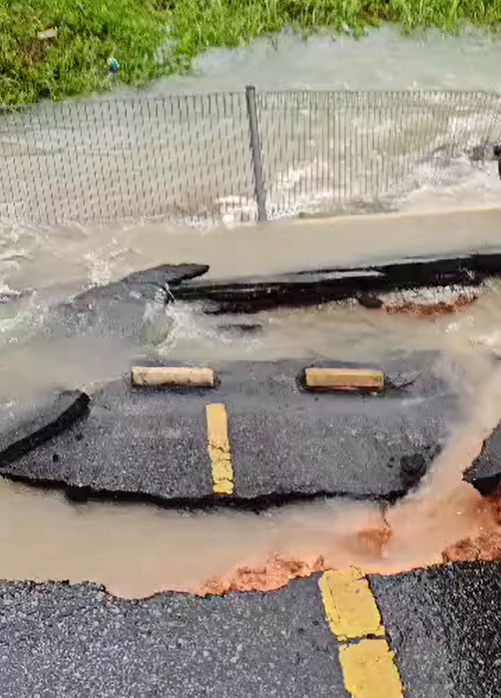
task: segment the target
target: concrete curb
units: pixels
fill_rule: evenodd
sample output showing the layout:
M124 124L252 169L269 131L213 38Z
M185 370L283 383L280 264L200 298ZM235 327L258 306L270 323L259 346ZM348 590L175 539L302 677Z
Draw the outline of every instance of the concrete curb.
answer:
M131 381L133 386L152 387L183 387L206 388L214 388L216 379L214 371L209 368L203 367L147 366L134 366L131 370Z
M378 392L384 389L384 374L381 370L349 368L314 368L310 367L305 369L305 388L309 390L342 391L365 391Z

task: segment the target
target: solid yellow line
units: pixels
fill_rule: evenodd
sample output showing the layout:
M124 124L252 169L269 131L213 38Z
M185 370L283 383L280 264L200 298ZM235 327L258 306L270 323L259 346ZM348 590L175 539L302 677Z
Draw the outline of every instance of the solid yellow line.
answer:
M325 572L320 579L319 585L325 612L330 628L340 644L339 649L339 657L346 689L355 698L403 698L403 692L400 677L386 639L381 617L367 580L359 569L353 567L342 570Z
M211 461L213 485L213 492L216 494L225 494L229 495L233 493L233 474L227 424L227 416L224 404L210 404L206 406L208 452Z

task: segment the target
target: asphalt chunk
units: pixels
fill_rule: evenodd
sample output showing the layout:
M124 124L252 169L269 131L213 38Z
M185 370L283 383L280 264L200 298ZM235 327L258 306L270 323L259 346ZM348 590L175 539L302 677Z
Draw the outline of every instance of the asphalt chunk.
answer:
M293 388L293 376L297 371L297 364L283 363L271 365L249 364L246 369L249 378L245 384L230 386L230 379L222 368L219 373L221 385L217 398L226 404L229 417L229 433L236 491L241 497L254 497L275 492L311 494L316 492L348 495L363 498L383 498L403 493L416 484L445 442L451 426L460 415L452 386L436 372L431 355L402 361L388 361L386 373L392 382L408 383L405 388L390 390L384 395L312 394ZM413 479L404 465L411 459L415 460L419 454L420 468ZM239 397L244 390L246 399Z
M159 595L146 600L124 600L109 596L101 588L91 585L0 583L0 695L4 698L29 698L46 695L56 698L143 698L200 698L208 695L223 698L275 697L280 698L348 698L338 660L337 642L328 629L315 579L299 580L276 593L229 594L223 597L202 598L172 593Z
M85 392L77 391L63 391L55 396L44 396L33 404L27 410L9 405L0 407L0 416L3 426L0 436L0 468L13 462L40 445L60 434L87 414L90 398Z
M338 301L352 298L371 308L378 308L383 305L377 295L383 292L424 287L446 287L451 285L468 286L480 286L488 276L497 275L501 272L501 254L497 251L474 254L450 255L439 257L427 257L391 259L370 265L293 271L273 276L217 280L213 279L188 281L178 288L177 298L189 301L204 300L212 304L211 313L251 313L278 306L302 306L315 305L322 302Z
M494 492L501 483L501 422L488 439L484 442L482 450L479 456L474 462L471 469L465 474L464 479L475 487L480 494L484 495L488 495Z
M501 693L501 617L499 611L499 600L501 596L501 562L486 563L459 563L422 570L391 577L374 576L370 578L370 584L376 598L404 686L406 696L413 698L497 698Z
M171 265L166 264L130 274L118 281L102 286L93 287L60 304L53 308L42 330L46 336L80 336L88 334L98 337L106 337L139 338L144 331L145 315L154 315L159 323L163 318L165 305L172 299L172 288L176 290L184 280L191 280L208 272L208 265L189 264Z
M346 494L358 498L390 498L404 493L417 484L440 449L460 414L455 385L445 378L434 354L387 360L385 371L391 388L379 395L315 394L303 391L297 379L304 365L294 362L236 362L218 367L219 385L213 393L201 390L156 390L134 389L126 379L107 384L93 396L90 414L82 421L3 468L1 474L31 482L52 483L86 492L152 497L170 503L216 499L223 490L213 481L214 459L208 444L207 405L218 404L224 406L233 483L224 488L224 501L236 503L280 498Z
M186 394L167 397L162 391L133 389L125 380L110 383L93 397L91 409L86 419L2 469L2 475L13 475L47 484L61 483L74 489L87 488L91 491L120 492L126 494L137 493L165 498L201 498L212 494L212 483L205 437L205 417L201 400L193 401Z

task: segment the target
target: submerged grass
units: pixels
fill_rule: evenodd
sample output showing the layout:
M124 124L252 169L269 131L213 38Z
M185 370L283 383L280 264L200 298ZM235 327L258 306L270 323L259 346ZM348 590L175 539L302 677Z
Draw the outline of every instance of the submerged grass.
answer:
M153 78L188 70L193 58L210 47L235 47L256 37L276 33L286 26L305 35L320 29L336 32L349 30L356 36L362 35L367 28L386 21L398 24L404 32L433 26L449 33L457 32L466 24L497 31L501 21L501 0L106 0L3 0L0 6L0 103L8 104L33 102L45 98L57 100L69 96L109 89L113 84L106 61L111 56L118 61L120 82L139 86ZM42 31L57 28L57 36L42 38Z

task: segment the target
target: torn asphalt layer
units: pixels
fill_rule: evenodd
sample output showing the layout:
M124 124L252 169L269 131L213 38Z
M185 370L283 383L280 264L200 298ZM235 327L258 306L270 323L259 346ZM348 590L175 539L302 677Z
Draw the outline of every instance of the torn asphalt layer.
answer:
M180 285L175 296L181 300L205 300L211 303L211 312L220 313L236 312L250 313L281 305L287 306L308 305L360 297L362 304L367 304L365 299L375 293L434 286L439 287L454 285L471 287L480 284L488 277L498 275L501 271L501 253L490 252L461 256L420 258L412 259L406 258L364 267L322 269L310 271L297 271L270 277L216 281L197 280Z
M183 280L190 280L206 273L209 269L207 265L187 264L178 265L162 265L131 274L116 282L103 286L94 287L57 306L51 310L47 325L42 329L46 335L59 334L63 333L68 336L92 333L96 335L113 336L132 338L137 336L143 326L147 307L162 311L166 304L171 299L172 289L176 289Z
M91 333L108 336L133 337L139 334L144 324L146 308L155 316L158 323L166 320L161 310L173 297L187 301L206 301L206 312L220 313L235 312L249 313L280 305L295 306L317 304L321 302L360 298L364 304L368 296L379 292L432 286L465 285L469 287L481 284L488 277L501 273L501 253L486 252L476 254L437 258L399 259L365 267L353 267L291 272L271 277L217 281L195 280L208 272L209 266L193 264L162 265L131 274L116 282L100 287L95 287L52 309L49 324L43 329L46 334L63 332L67 335Z
M3 424L0 433L0 468L17 460L37 447L63 432L87 414L90 398L86 393L77 390L62 392L31 405L27 411L8 405L1 410Z
M127 380L106 384L93 396L88 416L1 469L2 475L33 482L60 485L89 492L144 497L175 503L203 500L215 496L207 439L206 404L224 404L228 418L228 433L233 476L233 493L217 501L252 501L280 496L347 495L360 498L390 498L405 493L421 479L435 455L440 451L452 426L460 417L456 388L444 375L435 355L424 354L386 361L385 373L394 387L380 395L316 394L303 391L296 380L303 366L296 362L236 362L219 367L220 385L215 391L134 389Z
M469 470L465 474L464 479L475 487L480 494L484 495L488 495L494 492L501 483L501 422L483 445L482 451Z

